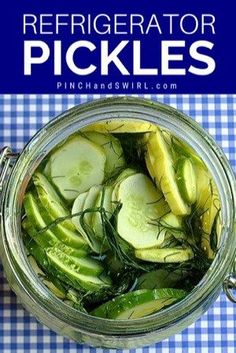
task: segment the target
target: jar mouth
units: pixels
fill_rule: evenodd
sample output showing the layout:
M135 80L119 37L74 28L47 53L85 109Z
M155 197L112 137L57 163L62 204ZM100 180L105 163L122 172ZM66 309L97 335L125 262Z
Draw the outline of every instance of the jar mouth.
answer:
M206 300L214 290L218 294L225 276L234 260L236 245L236 238L232 235L235 221L235 178L230 166L224 154L212 137L205 132L196 122L181 112L167 105L139 98L134 98L125 96L98 100L77 106L65 112L44 126L31 140L25 147L18 159L9 178L5 194L2 216L2 229L3 245L7 260L4 265L11 267L11 271L19 286L33 299L35 303L59 318L63 318L64 322L79 328L86 329L90 332L123 335L140 333L163 328L168 325L172 325L185 316L190 314L200 305L206 308L211 304ZM148 121L167 129L192 147L201 157L210 171L218 188L222 207L222 219L223 227L220 248L210 268L203 278L185 299L155 314L140 319L124 320L115 320L99 318L82 313L70 307L58 299L45 287L34 273L27 260L20 234L20 223L22 200L28 183L34 171L42 160L55 145L77 130L96 121L106 119L131 119Z

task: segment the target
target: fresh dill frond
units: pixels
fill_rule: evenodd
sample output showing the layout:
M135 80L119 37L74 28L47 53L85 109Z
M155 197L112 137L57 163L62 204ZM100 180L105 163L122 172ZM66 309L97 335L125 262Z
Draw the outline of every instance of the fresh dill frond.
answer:
M116 226L113 224L116 222L116 218L123 204L118 203L111 218L108 218L105 212L102 212L102 222L104 222L104 228L105 232L104 234L115 256L123 263L125 267L145 271L145 272L151 270L156 265L151 265L146 263L142 263L135 258L133 254L133 248L123 239L120 236L116 230Z
M134 165L135 169L137 169L144 172L146 175L148 172L146 166L145 158L146 146L147 142L144 141L143 137L145 136L146 132L141 132L143 133L122 133L116 134L116 136L119 140L121 144L127 165L132 168Z

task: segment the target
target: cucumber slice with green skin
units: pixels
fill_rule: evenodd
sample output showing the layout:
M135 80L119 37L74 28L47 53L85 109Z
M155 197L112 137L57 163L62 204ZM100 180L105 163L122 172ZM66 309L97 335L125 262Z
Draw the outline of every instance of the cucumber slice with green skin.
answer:
M59 224L56 225L51 227L52 232L56 235L59 240L66 245L75 249L82 249L88 251L89 249L89 247L86 241L82 236L82 235L75 231L72 231ZM43 213L42 211L42 215L44 215Z
M196 164L202 167L206 168L203 161L202 160L195 152L190 146L185 143L181 142L180 140L175 137L172 136L171 140L172 150L176 156L176 158L184 156L189 159L191 159L195 166Z
M113 187L111 186L103 186L105 187L102 190L101 189L97 198L95 207L97 208L102 207L106 210L106 214L109 220L111 218L113 209L112 208L112 203L111 196L112 198ZM103 245L103 249L106 250L107 248L107 244L106 240L104 240L103 228L102 223L102 217L100 212L95 212L92 219L92 227L94 231L96 237L100 239Z
M81 220L82 222L81 216L73 216L72 220L75 226L82 236L92 250L97 253L100 253L101 247L100 243L99 242L95 237L91 228L86 230L82 228ZM74 202L72 209L72 215L78 213L83 212L84 210L84 206L86 199L88 195L88 191L84 193L79 195ZM86 212L84 215L84 222L85 220Z
M52 180L65 200L71 202L80 194L90 189L90 186L102 184L104 177L104 171L106 160L106 156L103 149L87 139L80 136L73 136L51 154L50 160L51 162L51 174L50 176Z
M147 144L147 152L151 157L154 162L152 164L155 175L156 182L158 182L160 187L171 210L175 215L179 215L184 216L190 213L191 209L185 202L182 197L179 190L176 179L174 167L174 162L168 145L165 141L164 137L158 128L155 133L149 134L149 138Z
M82 136L87 138L102 148L103 148L104 152L106 156L105 172L105 176L108 177L118 171L125 166L125 161L122 148L119 140L110 134L105 134L93 131L89 132L85 132Z
M84 257L88 255L88 251L86 249L80 248L79 249L73 248L59 241L59 240L52 231L52 235L54 241L50 241L49 233L44 232L40 233L37 230L34 225L29 222L28 218L24 218L22 222L22 227L24 230L24 237L28 236L27 243L34 241L40 246L44 248L45 249L50 248L56 246L61 251L68 255L74 256L77 257ZM44 238L46 238L45 242Z
M104 133L113 133L111 134L120 133L141 133L155 131L157 126L151 123L138 120L126 120L121 119L117 120L113 119L114 120L106 120L95 123L87 126L80 130L83 131L96 131Z
M38 244L44 248L52 247L56 244L57 248L66 254L69 255L76 257L84 257L88 255L88 250L91 250L90 249L86 242L86 246L82 246L78 248L74 248L70 246L69 246L62 242L54 235L56 233L48 231L40 233L36 229L33 224L29 223L29 221L26 217L22 222L22 227L31 238L35 240ZM53 241L50 241L51 237L52 237ZM84 243L84 239L82 238L82 239ZM50 233L50 238L49 236Z
M38 232L47 226L44 220L41 215L40 209L39 209L37 200L32 193L28 192L24 198L24 207L27 217L22 223L22 226L31 237L39 244L43 247L49 247L54 245L58 243L59 241L55 234L49 229L43 232Z
M70 287L66 284L61 282L62 281L56 278L56 277L42 271L35 259L32 255L28 255L28 260L34 271L38 276L46 287L57 297L65 302L65 300L69 301L69 305L73 306L79 310L84 312L85 310L82 305L80 293L75 290L74 288ZM37 245L31 238L24 234L24 242L29 251L30 254L34 248L33 253L35 253L39 263L44 263L44 267L46 263L44 258L43 261L44 254L46 258L44 250Z
M44 232L37 233L50 224L55 220L51 216L43 206L38 201L31 193L27 193L25 197L24 204L25 209L28 219L28 223L31 223L27 227L27 232L42 246L53 246L56 242L55 238L56 238L63 243L74 248L78 248L89 249L87 244L81 235L64 227L60 224L51 225L50 229L48 229ZM48 242L47 238L48 236Z
M191 248L185 248L185 249L177 247L173 248L166 248L144 249L139 249L135 250L135 256L139 259L150 262L165 263L178 263L187 261L193 258L194 254Z
M46 273L51 275L55 277L56 279L61 281L76 289L81 290L81 288L90 291L97 291L103 288L111 287L111 281L109 277L104 275L96 276L86 275L79 273L77 269L73 265L69 265L65 264L56 256L54 256L53 252L49 253L32 241L28 247L28 249L31 254Z
M26 234L27 234L41 246L44 248L52 247L53 246L60 243L58 239L52 232L48 230L47 232L40 232L29 222L28 218L25 218L22 222L22 228Z
M62 225L62 223L54 224L52 224L56 219L51 217L51 216L43 206L41 204L40 211L41 215L43 219L47 225L51 224L50 228L50 229L61 242L71 247L76 249L80 249L89 250L89 247L87 243L83 237L76 231L75 226L73 231Z
M54 257L52 258L56 258L62 262L66 266L73 268L81 274L99 276L104 270L103 266L97 260L86 257L79 257L71 256L61 251L58 247L55 247L47 249L47 254L49 258Z
M94 276L86 274L82 274L74 265L70 265L66 264L56 257L51 253L47 254L48 260L52 263L53 269L55 275L62 278L62 280L77 289L83 288L87 290L96 291L102 289L100 288L109 287L111 284L110 279L104 275Z
M94 185L96 186L91 187L85 199L83 207L83 211L88 210L86 209L91 209L95 208L95 205L100 191L102 187L103 186ZM84 219L84 220L91 228L92 230L92 222L95 212L93 212L85 214Z
M66 254L73 257L79 258L83 258L87 256L88 256L88 249L78 248L79 249L73 248L62 243L60 243L56 245L57 249Z
M42 173L36 172L33 176L33 181L36 188L37 194L44 208L46 208L48 213L50 214L52 219L57 219L57 218L69 216L70 214L69 210L66 207L63 201L59 196L57 191L56 191L52 185L48 180ZM75 227L71 220L72 219L67 219L60 224L73 231L75 230Z
M159 269L142 275L138 278L137 283L135 287L135 290L140 289L150 289L167 288L171 288L175 287L177 283L185 278L188 274L188 272L183 270L183 269L172 271L171 272L164 269Z
M72 221L77 230L82 234L84 231L80 223L80 217L79 215L74 216L75 214L83 212L83 208L85 200L88 194L88 192L86 192L81 194L80 194L75 200L72 207L71 213L73 217L72 216Z
M159 311L165 307L178 301L184 298L187 294L184 290L172 289L167 288L169 289L139 290L121 295L106 303L101 305L90 313L91 315L104 318L122 320L132 319L136 319L144 317L150 315Z
M162 194L157 190L149 178L145 175L141 173L138 173L130 176L120 183L117 199L122 203L122 207L117 217L117 231L121 237L136 249L148 248L156 246L160 246L164 239L158 235L160 235L160 227L157 222L155 225L155 220L159 220L165 213L169 211L169 208L164 199Z
M69 289L65 287L69 287L66 285L62 285L61 281L57 280L56 278L44 273L38 266L33 256L29 255L28 258L29 262L32 267L34 271L38 276L42 282L57 298L61 299L65 303L83 312L86 312L82 305L81 300L79 293L74 290L74 289L70 287Z
M102 207L106 210L106 214L108 218L110 218L112 214L112 197L113 187L111 186L105 186L104 189L104 197ZM102 192L101 194L100 205L102 201Z
M196 174L192 163L190 159L182 158L178 160L176 168L177 169L176 176L178 187L181 194L186 203L191 204L195 203L197 198L197 185Z

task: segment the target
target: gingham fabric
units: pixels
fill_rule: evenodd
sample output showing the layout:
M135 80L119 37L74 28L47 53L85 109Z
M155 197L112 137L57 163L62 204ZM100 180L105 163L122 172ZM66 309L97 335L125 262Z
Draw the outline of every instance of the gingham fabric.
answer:
M56 334L36 321L36 319L23 309L15 296L10 290L0 266L0 353L67 353L88 352L95 353L103 350L77 344ZM78 96L74 95L0 95L0 146L9 145L16 151L20 151L32 135L48 121L63 111L77 104L101 97L98 95L94 96L82 95ZM205 315L194 324L180 333L152 346L130 351L134 353L155 353L236 353L236 307L222 294ZM183 111L201 124L210 134L214 136L228 157L235 172L236 170L236 95L157 95L153 96L145 95L144 97L166 103Z

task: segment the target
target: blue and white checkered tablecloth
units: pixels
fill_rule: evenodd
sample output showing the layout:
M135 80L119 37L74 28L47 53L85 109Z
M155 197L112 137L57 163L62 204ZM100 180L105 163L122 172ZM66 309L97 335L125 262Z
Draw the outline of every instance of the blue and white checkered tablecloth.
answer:
M99 353L103 350L80 345L61 337L40 324L29 313L24 310L13 293L11 292L0 267L0 353L65 353L88 352ZM0 95L0 146L9 145L16 151L20 151L31 136L49 120L65 110L77 104L101 97L100 96L76 95ZM147 353L236 353L236 306L227 300L223 292L215 303L202 318L179 334L154 345L142 349L132 350L132 352ZM160 101L182 110L196 120L215 137L220 146L222 147L236 172L236 95L157 95L153 96L145 95L145 97Z

